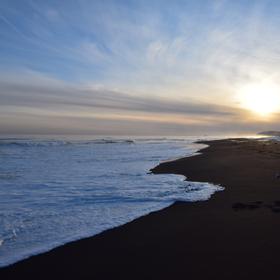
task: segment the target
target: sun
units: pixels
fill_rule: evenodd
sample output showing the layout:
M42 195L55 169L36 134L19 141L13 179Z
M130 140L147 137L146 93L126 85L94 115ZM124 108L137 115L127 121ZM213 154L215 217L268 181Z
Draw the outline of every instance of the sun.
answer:
M260 115L267 116L280 110L280 88L276 84L270 83L257 83L255 84L250 84L243 87L239 90L238 94L238 98L242 107Z

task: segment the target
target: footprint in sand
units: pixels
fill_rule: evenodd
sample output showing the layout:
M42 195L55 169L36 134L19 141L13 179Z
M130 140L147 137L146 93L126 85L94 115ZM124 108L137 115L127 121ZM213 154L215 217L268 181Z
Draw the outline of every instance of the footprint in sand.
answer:
M233 204L232 207L235 211L246 210L254 210L262 208L269 208L272 212L276 213L280 213L280 201L278 200L276 201L274 201L273 204L263 204L263 202L262 201L258 201L250 203L244 203L238 202Z

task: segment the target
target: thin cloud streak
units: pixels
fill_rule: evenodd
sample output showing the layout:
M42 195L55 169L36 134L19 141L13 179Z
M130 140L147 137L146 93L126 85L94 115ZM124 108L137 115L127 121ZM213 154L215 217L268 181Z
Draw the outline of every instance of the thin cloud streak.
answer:
M2 134L12 134L19 133L32 134L36 133L43 134L77 134L81 133L85 134L124 135L130 134L137 135L147 135L151 133L155 135L176 135L200 133L215 133L223 131L250 131L246 122L247 113L239 109L212 104L192 102L169 101L162 99L140 97L105 89L91 89L81 86L75 85L29 73L26 77L16 80L7 76L0 80L0 97L1 101L0 110L1 117L0 130Z
M59 107L75 106L90 109L108 109L119 110L140 111L148 113L175 114L198 115L231 116L237 114L237 110L233 108L213 104L209 104L194 102L188 102L168 100L161 98L144 98L140 96L134 96L110 90L102 89L90 89L80 86L68 86L64 83L59 84L56 80L56 85L52 86L47 84L43 85L22 83L15 81L7 81L0 80L0 91L1 103L0 107L7 106L26 106L32 108L38 107L43 108L54 107L59 109Z

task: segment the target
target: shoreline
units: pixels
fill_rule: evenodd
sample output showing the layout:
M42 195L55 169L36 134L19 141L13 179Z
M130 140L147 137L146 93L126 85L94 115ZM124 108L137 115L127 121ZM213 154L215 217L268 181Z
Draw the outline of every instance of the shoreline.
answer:
M177 201L173 199L173 201L167 202L166 201L165 205L156 206L137 216L134 217L114 226L112 226L94 234L82 235L75 238L70 238L67 240L59 241L54 245L53 243L48 245L43 248L32 253L27 253L9 262L8 261L1 265L1 257L0 260L0 269L15 265L16 264L30 258L35 256L44 254L55 249L56 248L61 247L69 243L79 241L83 239L90 238L103 233L103 232L122 226L135 220L141 217L143 217L151 213L156 212L171 206L171 205ZM190 155L188 150L188 153L184 155L174 157L160 162L161 163L170 162L186 157L191 157L196 155L204 148L208 145L198 145L202 147L197 147ZM151 170L160 163L155 162L152 168L148 169L146 173L152 173ZM181 181L185 181L186 177L183 175L174 175L179 177ZM200 199L198 201L202 201L205 199ZM0 250L1 248L1 239L0 241ZM168 175L173 175L171 174L165 174ZM191 143L195 144L196 142ZM212 196L213 194L209 195ZM216 190L219 191L221 190Z
M210 146L198 150L198 155L178 159L174 161L164 162L152 169L155 174L166 173L184 175L188 181L210 182L225 187L224 191L215 193L209 200L198 202L176 202L168 207L139 218L122 226L108 230L95 236L69 243L45 253L31 257L8 267L0 268L0 276L4 279L58 279L62 277L70 279L170 279L184 276L189 279L215 278L222 279L259 279L277 274L280 245L278 241L280 231L278 209L280 213L280 181L277 176L280 166L280 142L269 141L265 143L258 140L239 139L207 141L199 142Z

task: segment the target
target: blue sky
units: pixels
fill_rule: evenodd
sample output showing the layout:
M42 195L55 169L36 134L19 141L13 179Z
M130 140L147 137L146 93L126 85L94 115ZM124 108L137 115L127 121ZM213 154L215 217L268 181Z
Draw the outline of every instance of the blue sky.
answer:
M230 1L224 0L176 1L32 1L2 0L0 14L0 114L0 133L82 133L105 134L187 134L227 132L250 132L270 128L277 129L276 115L268 121L253 115L240 105L237 92L245 84L255 84L262 80L278 83L280 79L278 67L280 57L279 50L280 5L278 1Z

